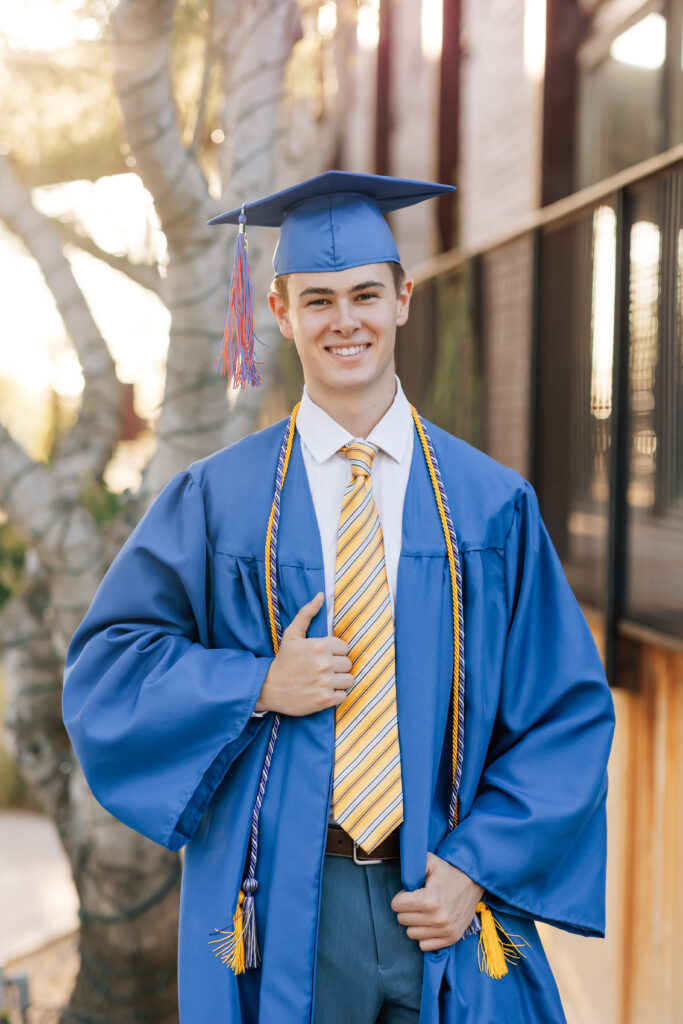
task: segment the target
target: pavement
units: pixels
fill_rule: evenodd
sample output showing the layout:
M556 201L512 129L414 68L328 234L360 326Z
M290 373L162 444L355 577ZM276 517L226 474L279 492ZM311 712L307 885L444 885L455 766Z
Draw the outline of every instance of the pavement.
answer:
M78 926L78 902L67 859L61 846L55 826L50 819L35 813L17 811L0 813L0 964L17 959L75 930Z

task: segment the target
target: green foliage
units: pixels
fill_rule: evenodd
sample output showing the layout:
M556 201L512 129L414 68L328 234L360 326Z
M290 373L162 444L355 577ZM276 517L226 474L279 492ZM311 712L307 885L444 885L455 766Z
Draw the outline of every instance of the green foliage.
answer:
M22 579L25 559L25 546L18 532L10 522L0 523L0 608L4 605L8 598L20 588Z
M226 69L220 57L220 47L207 51L211 31L210 6L205 0L180 0L176 8L171 43L170 65L173 91L178 117L179 129L185 145L194 147L201 169L209 181L217 176L216 152L220 142L212 140L211 133L216 129L227 130L223 122L223 112Z
M22 176L32 186L79 179L93 180L103 175L123 172L127 169L122 151L123 139L118 108L113 89L113 74L106 45L94 41L51 53L14 52L5 43L0 64L0 107L3 112L1 142L10 152Z
M287 407L290 409L300 400L304 383L302 367L294 343L285 341L279 348L277 370L275 377L283 391Z
M33 806L25 785L19 773L14 759L0 743L0 810L15 809L27 809Z
M90 478L83 484L82 493L83 504L94 520L99 529L103 528L106 524L115 519L121 514L125 506L125 500L123 496L110 490L100 481Z
M479 448L483 446L483 371L481 355L480 334L475 321L476 300L476 264L470 262L458 268L420 282L413 291L408 322L397 331L397 369L407 396L423 416Z
M25 545L15 528L9 522L0 524L0 609L11 596L21 588L25 556ZM6 700L4 675L0 661L0 809L13 808L23 808L28 806L28 796L26 788L18 772L14 758L5 748L2 735L2 725L4 721Z
M448 431L479 447L483 445L483 383L477 332L473 320L473 272L471 264L467 264L458 270L437 279L436 297L437 353L430 387L424 406L425 415Z
M24 809L32 805L31 804L26 787L20 776L14 759L4 746L2 727L5 719L6 697L4 675L0 665L0 809Z
M20 175L31 187L80 179L95 180L101 176L125 172L135 166L124 137L106 31L115 0L69 0L68 7L80 21L89 21L89 32L97 27L97 39L78 42L68 48L44 52L13 47L0 34L0 108L3 114L0 129L0 146L13 157ZM187 142L191 138L197 100L200 95L208 15L206 0L179 0L173 25L171 66L181 127ZM215 125L215 117L219 104L219 88L214 74L209 91L205 124L208 133Z

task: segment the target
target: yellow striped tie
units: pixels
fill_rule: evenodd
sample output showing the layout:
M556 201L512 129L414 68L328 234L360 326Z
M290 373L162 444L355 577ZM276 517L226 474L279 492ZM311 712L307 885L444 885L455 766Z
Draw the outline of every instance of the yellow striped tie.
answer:
M336 708L333 817L365 852L369 853L403 821L403 806L396 698L394 625L386 572L382 531L373 495L370 473L377 446L355 440L339 450L350 460L352 475L343 498L338 534L334 602L334 635L347 641L355 683L343 703Z

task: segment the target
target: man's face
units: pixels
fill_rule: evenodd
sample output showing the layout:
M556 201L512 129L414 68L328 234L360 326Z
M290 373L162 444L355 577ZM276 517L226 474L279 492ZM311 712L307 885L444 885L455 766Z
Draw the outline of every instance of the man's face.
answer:
M294 340L303 368L305 380L313 397L341 391L371 392L393 382L396 327L406 322L413 281L406 279L398 296L389 264L379 263L336 272L290 274L287 279L287 305L276 293L270 292L269 302L283 335Z

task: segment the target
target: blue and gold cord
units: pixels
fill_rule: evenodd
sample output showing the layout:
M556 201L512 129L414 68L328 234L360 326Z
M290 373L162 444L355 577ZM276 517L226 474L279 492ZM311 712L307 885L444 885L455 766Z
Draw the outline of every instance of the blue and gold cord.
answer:
M449 832L457 826L464 746L465 673L464 628L462 609L462 576L458 546L447 497L433 445L422 419L411 404L411 412L428 469L446 545L451 585L453 630L452 719L452 782L448 821ZM248 873L241 887L231 930L217 930L210 942L217 957L237 974L257 966L260 960L256 932L254 897L258 884L256 877L260 815L281 718L277 712L273 720L252 817ZM265 583L270 631L274 654L278 653L282 636L277 587L277 544L282 490L288 467L294 438L299 402L292 411L279 453L274 494L267 528L265 550ZM512 939L521 937L507 935L485 904L481 901L477 906L477 915L464 935L480 933L478 955L479 968L492 978L502 978L507 972L507 962L517 960L524 955Z

